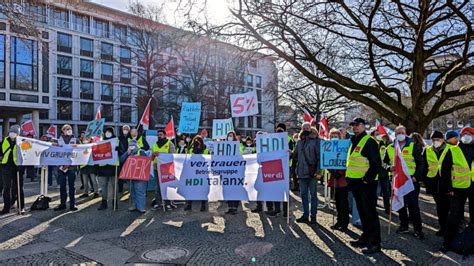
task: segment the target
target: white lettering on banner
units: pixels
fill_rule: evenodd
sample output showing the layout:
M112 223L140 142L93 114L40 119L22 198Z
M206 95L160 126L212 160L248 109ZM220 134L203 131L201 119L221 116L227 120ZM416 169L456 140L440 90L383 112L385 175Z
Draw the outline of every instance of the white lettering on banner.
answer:
M162 197L167 200L206 200L210 201L229 200L272 201L288 202L289 180L289 157L287 152L275 152L271 153L228 156L170 154L161 154L157 157Z
M256 149L257 153L264 153L278 151L287 151L289 150L288 141L288 133L286 132L281 132L281 133L259 134L257 135L256 140Z
M227 138L228 131L229 132L234 130L233 123L231 118L228 119L214 119L213 122L212 138L215 139L223 139Z
M240 142L238 141L217 141L213 143L214 153L212 154L217 155L228 155L226 156L233 155L238 155L240 152Z
M51 143L23 137L17 137L17 150L18 164L21 165L77 165L100 164L114 164L119 159L116 151L118 140L117 138L102 141L93 144L65 145L56 146Z

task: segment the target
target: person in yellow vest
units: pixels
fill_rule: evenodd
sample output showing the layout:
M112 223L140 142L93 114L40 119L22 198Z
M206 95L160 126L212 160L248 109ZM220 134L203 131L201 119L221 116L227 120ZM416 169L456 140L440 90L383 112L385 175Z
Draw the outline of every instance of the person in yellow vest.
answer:
M3 185L3 201L4 205L0 215L9 214L12 204L11 191L18 188L13 187L14 181L17 177L18 166L17 165L17 153L16 138L20 132L20 127L17 125L12 125L9 130L9 136L4 138L2 142L2 147L0 156L1 160L0 162L2 170L1 176L1 180ZM21 202L22 210L20 211L24 212L24 206L24 202Z
M378 180L378 195L382 195L383 203L386 215L390 213L390 205L391 189L390 176L389 171L383 167L381 167L380 171L377 178ZM382 134L375 128L370 135L375 139L378 144L378 146L381 158L384 158L386 150L389 145L389 138L386 134Z
M396 139L399 143L402 155L414 184L414 190L404 196L404 207L399 210L400 225L396 232L400 234L409 232L409 222L411 219L414 229L414 236L419 239L424 239L424 235L422 231L422 223L419 205L420 181L423 177L424 160L422 154L422 147L406 135L406 128L400 124L395 130ZM387 147L387 151L383 162L390 165L387 170L393 171L395 149L393 143ZM408 215L407 208L408 209L410 217Z
M461 140L459 144L450 147L441 163L441 179L447 181L448 187L446 191L451 197L448 217L444 237L443 245L441 251L445 252L450 250L451 244L459 232L459 227L461 222L464 218L464 212L466 200L469 199L469 207L470 225L474 227L474 138L474 128L470 127L463 127L460 132Z
M198 135L194 137L192 141L191 148L189 149L189 153L192 154L209 154L209 152L205 144L204 143L204 138L199 135ZM186 207L183 209L186 211L191 211L193 202L192 200L187 200L186 203ZM206 203L205 199L200 201L201 204L200 211L203 212L206 210Z
M116 205L118 202L118 190L115 189L116 168L119 164L118 160L115 164L99 165L98 170L98 178L99 184L101 188L101 196L102 200L98 210L104 210L108 208L108 201L112 200L112 207L114 204L113 200L114 198L114 192L116 201L117 199ZM114 127L107 127L104 131L104 140L115 138Z
M376 209L378 196L377 195L377 189L378 183L376 179L381 167L381 160L377 142L366 133L365 127L366 123L364 119L360 118L355 118L350 124L355 135L351 137L351 145L347 156L346 171L346 178L349 190L352 191L359 213L362 224L362 234L358 240L349 242L354 247L365 248L361 251L365 254L371 254L380 252L381 248L380 224L378 214Z
M134 128L130 130L130 137L128 138L128 142L130 142L132 140L136 140L137 144L138 144L138 148L144 151L146 151L150 149L149 145L144 136L140 135L139 136L138 130Z
M188 152L188 146L187 148L185 140L184 138L180 138L178 141L178 146L176 148L176 154L187 154Z
M445 231L450 202L450 198L447 194L442 192L444 189L440 188L440 177L439 172L441 159L449 149L451 145L445 142L443 133L439 131L433 131L431 135L432 145L426 147L423 153L424 161L423 179L422 180L425 184L427 194L432 195L436 205L439 227L440 228L436 233L437 236L443 236Z
M156 157L161 153L176 153L175 147L171 140L166 138L166 132L163 128L157 131L157 135L158 139L156 143L152 147L152 151L154 159L155 171L154 169L155 185L155 197L153 209L157 210L161 207L160 205L162 201L162 197L160 187L158 171L157 161ZM164 204L166 210L171 210L172 208L170 200L165 200Z

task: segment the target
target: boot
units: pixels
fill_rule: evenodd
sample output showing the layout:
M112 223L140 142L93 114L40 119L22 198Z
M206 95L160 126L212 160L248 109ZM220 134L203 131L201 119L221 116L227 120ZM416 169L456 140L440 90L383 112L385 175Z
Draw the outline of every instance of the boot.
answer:
M101 203L101 204L98 209L99 210L103 210L107 209L107 202L106 200L102 200Z

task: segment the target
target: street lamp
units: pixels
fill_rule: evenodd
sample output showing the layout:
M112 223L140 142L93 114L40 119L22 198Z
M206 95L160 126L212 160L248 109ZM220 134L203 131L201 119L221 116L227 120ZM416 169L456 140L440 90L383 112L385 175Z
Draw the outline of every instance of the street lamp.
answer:
M452 129L454 125L453 124L452 120L447 120L446 125L448 129Z
M457 125L458 128L463 128L464 126L464 122L462 120L458 120Z

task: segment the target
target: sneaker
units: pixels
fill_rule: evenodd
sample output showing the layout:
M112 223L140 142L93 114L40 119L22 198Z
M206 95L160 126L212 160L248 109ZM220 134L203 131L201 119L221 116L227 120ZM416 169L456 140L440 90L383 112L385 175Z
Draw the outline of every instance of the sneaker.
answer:
M93 196L94 199L99 197L99 194L98 193L94 193Z
M409 231L408 227L400 226L396 231L397 234L401 234L408 233Z
M71 208L70 206L70 211L72 211L73 212L78 210L78 208L74 206L72 206Z
M424 238L424 233L421 231L415 231L414 233L414 237L416 237L418 239L423 240Z
M303 217L301 217L297 219L296 220L297 223L308 223L309 221L307 217L301 216Z
M83 194L78 198L86 198L89 196L87 195L89 194L85 193Z
M363 254L368 255L377 253L381 251L381 249L380 245L368 245L370 246L366 246L368 247L362 250L362 252Z
M26 214L26 210L23 208L22 210L21 208L20 214L22 215Z
M54 211L59 211L67 209L66 208L66 206L62 204L58 205L58 206L54 208Z
M262 208L256 208L250 211L253 213L259 213L263 211Z
M161 205L157 204L156 204L154 205L153 206L153 210L156 210L160 209Z

